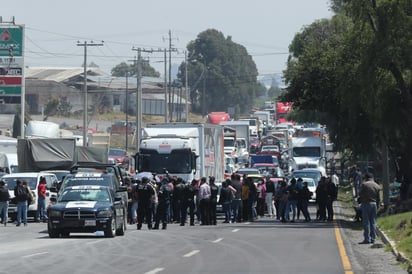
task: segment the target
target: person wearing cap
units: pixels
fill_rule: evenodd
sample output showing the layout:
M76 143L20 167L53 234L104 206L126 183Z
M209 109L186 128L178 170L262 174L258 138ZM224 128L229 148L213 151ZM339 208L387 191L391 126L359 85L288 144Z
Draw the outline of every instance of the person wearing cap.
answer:
M380 186L375 182L372 173L366 173L364 177L364 181L360 184L359 189L359 201L361 205L362 215L362 220L364 232L363 234L364 238L360 244L365 244L374 243L376 238L376 226L377 210L377 206L380 200L379 194L380 190Z
M9 191L5 183L5 181L1 180L0 181L0 214L2 217L2 222L6 227L8 220L8 209L10 197Z
M41 217L43 220L43 222L47 222L48 216L47 218L46 203L46 182L45 177L40 177L40 180L37 189L37 207L36 218L36 222L40 222Z

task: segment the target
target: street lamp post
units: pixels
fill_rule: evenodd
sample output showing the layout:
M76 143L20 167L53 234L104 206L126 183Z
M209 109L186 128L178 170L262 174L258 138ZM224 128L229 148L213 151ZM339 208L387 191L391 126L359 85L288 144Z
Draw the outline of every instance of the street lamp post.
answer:
M128 148L128 133L129 135L128 128L128 124L129 126L128 119L128 76L129 72L127 70L126 73L126 85L125 102L126 121L125 140L125 149L127 152Z

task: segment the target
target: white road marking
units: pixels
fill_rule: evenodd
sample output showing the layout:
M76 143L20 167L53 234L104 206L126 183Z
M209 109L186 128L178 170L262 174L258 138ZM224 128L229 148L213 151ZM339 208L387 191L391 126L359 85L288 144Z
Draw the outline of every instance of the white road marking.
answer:
M211 242L213 243L217 243L223 240L223 238L219 238L213 241Z
M233 232L237 232L241 229L235 229L233 230L231 231Z
M26 258L37 256L48 254L48 252L42 252L40 253L36 253L24 256L21 257Z
M104 240L97 240L95 241L88 242L85 244L89 244L87 245L91 244L95 244L100 242Z
M192 256L200 252L199 250L194 250L182 256L185 257L187 258Z
M243 224L248 225L250 224L250 222L246 222Z
M145 273L143 274L155 274L164 270L164 268L156 268L152 270Z

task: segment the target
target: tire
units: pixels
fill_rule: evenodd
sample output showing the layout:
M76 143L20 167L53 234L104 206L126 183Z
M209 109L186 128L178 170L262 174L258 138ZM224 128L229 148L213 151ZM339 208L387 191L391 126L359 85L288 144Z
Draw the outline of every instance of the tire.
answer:
M68 238L70 236L70 232L61 232L61 236L65 238Z
M113 214L113 216L111 220L110 226L104 231L104 236L108 238L112 238L115 237L116 233L116 218Z
M59 231L54 229L48 228L48 233L50 238L58 238L60 237L60 233Z

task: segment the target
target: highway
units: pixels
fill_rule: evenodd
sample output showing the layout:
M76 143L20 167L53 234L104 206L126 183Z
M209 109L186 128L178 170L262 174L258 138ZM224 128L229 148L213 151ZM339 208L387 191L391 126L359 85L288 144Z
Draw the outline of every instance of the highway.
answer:
M176 224L169 224L167 230L148 230L145 226L138 232L134 225L129 225L125 235L112 238L105 238L95 234L71 234L70 238L49 239L47 232L47 225L43 223L29 223L27 227L17 227L10 222L7 227L0 227L0 259L2 266L0 273L138 273L146 274L165 273L328 273L405 273L394 261L393 255L381 249L374 249L369 246L357 245L356 241L362 238L359 231L349 231L345 228L338 228L339 220L332 222L311 222L281 223L267 217L263 217L254 222L223 224L220 219L217 226L180 226Z

